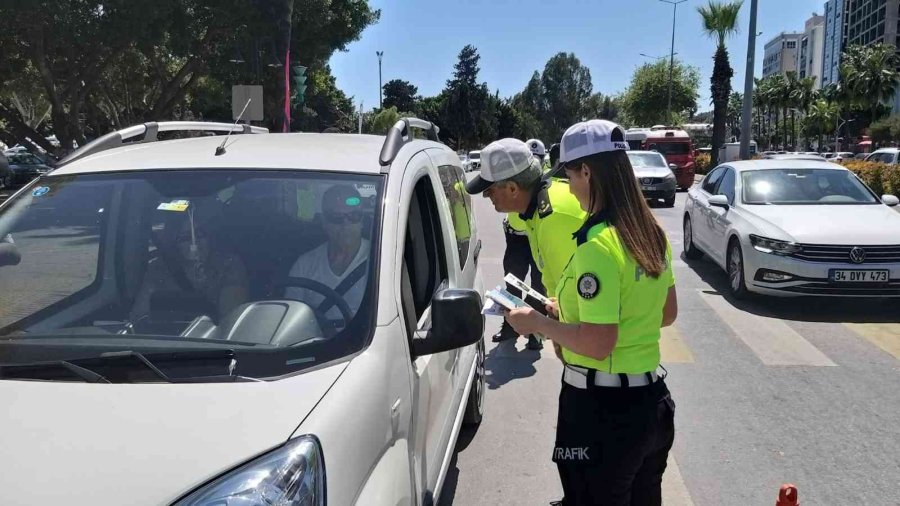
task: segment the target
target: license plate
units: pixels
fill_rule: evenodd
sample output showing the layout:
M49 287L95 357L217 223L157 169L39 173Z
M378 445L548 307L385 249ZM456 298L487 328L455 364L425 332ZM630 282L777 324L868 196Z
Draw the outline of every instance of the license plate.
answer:
M852 283L885 283L889 282L889 270L832 270L830 274L830 281L841 283L847 282Z
M652 186L642 185L641 187L642 191L649 191L653 190L653 188Z

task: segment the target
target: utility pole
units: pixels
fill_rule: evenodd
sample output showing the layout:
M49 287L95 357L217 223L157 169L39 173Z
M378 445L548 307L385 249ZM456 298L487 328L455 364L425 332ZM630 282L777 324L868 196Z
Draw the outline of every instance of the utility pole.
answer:
M670 63L669 74L668 91L667 114L667 124L671 122L671 111L672 93L673 79L674 57L675 20L676 22L677 5L688 0L659 0L659 1L673 5L673 12L672 33L670 51Z
M745 160L750 159L751 119L753 106L752 97L753 90L755 62L755 47L757 32L756 26L757 22L757 8L758 0L751 0L750 13L750 24L749 28L743 102L740 143L740 159Z
M375 51L378 58L379 70L379 109L383 108L383 99L382 76L382 59L384 52L382 51Z
M359 108L358 121L358 133L362 135L363 114L363 101L361 101L360 104Z

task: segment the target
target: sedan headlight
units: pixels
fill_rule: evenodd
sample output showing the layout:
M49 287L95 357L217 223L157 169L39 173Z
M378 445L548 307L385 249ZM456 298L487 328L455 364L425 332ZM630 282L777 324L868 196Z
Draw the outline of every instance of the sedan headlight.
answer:
M324 489L324 465L320 446L316 440L308 435L290 441L283 446L215 479L174 504L174 506L246 506L255 505L300 506L317 506L325 504Z
M750 234L751 243L755 249L761 252L779 255L786 256L798 253L802 251L802 247L794 243L766 238Z
M675 173L670 171L670 172L663 177L663 179L676 179Z

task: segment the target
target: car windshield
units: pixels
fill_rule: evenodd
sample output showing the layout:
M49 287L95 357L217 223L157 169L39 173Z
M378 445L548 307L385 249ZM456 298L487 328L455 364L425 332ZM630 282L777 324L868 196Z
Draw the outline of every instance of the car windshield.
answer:
M877 204L878 200L851 171L830 169L774 169L746 171L742 172L743 202L747 204L777 204L792 205L825 204L835 205L846 204Z
M380 223L382 176L299 171L229 170L181 170L57 176L43 178L0 207L0 286L6 287L0 307L0 364L17 363L35 355L20 350L42 348L41 360L66 360L116 351L154 353L193 348L234 350L238 374L255 378L277 376L347 356L363 348L371 333L376 306L373 278Z
M633 153L629 152L627 155L631 163L633 168L650 167L668 167L663 157L658 154L652 153Z
M648 144L648 149L651 150L656 151L664 155L686 155L690 153L690 145L686 142L652 142Z
M470 159L479 160L480 158L480 152L471 152L469 153L469 157Z
M11 154L7 156L9 164L22 165L38 165L42 162L32 154Z

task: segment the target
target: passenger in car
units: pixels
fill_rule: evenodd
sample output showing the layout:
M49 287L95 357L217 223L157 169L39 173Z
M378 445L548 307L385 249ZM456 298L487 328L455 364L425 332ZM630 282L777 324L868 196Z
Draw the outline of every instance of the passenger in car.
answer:
M142 317L158 311L197 312L218 320L224 317L232 310L248 300L248 279L245 266L238 255L226 249L210 224L211 220L189 207L187 211L167 223L157 245L157 256L150 260L130 316L133 323ZM193 307L185 300L190 300L200 307Z
M362 237L364 213L360 193L351 185L335 185L324 192L322 199L322 225L327 238L326 242L300 256L291 268L289 276L293 278L304 278L319 282L335 290L347 303L355 315L362 301L367 283L367 264L370 248L369 241ZM314 309L324 301L324 296L309 289L290 287L285 290L285 298L304 301ZM324 315L330 319L341 319L341 312L335 307L331 307Z

